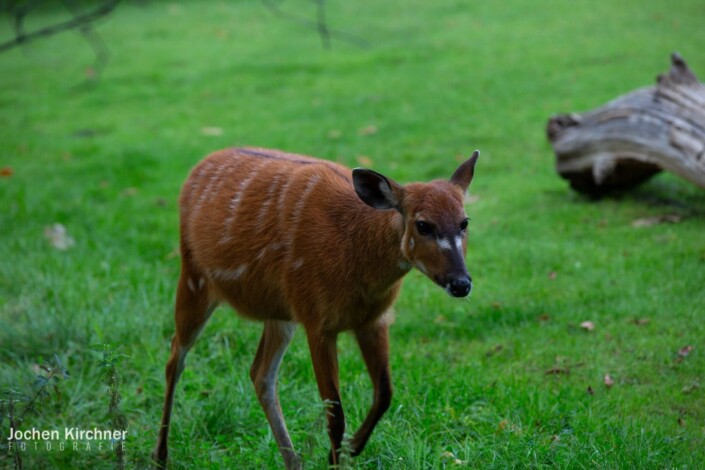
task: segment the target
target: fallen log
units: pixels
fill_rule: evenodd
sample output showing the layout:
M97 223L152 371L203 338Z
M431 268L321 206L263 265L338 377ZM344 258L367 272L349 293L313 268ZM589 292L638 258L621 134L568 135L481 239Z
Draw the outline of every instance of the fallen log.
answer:
M574 190L598 197L612 191L629 189L641 183L662 170L669 170L705 190L705 89L680 55L674 52L671 57L672 64L668 74L660 75L655 86L643 88L622 96L597 109L580 114L564 114L551 117L547 125L547 134L556 155L556 168L559 175L568 180Z

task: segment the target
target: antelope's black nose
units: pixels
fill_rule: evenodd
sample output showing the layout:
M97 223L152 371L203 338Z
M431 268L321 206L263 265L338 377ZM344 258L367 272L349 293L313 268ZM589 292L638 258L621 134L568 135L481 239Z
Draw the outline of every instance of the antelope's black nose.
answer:
M450 294L454 297L466 297L470 292L472 288L472 282L469 276L467 277L461 277L452 279L449 286L449 290Z

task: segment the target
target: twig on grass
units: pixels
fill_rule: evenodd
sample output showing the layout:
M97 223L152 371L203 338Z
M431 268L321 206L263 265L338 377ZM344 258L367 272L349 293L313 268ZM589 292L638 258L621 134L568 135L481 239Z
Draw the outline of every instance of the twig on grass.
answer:
M17 439L15 435L12 435L12 440L14 452L13 453L13 461L16 469L21 470L22 468L22 461L19 452L18 444ZM14 400L12 397L8 397L8 410L9 414L10 430L17 429L15 421L14 410Z
M110 399L108 409L108 413L106 417L110 419L113 431L126 431L127 427L127 418L120 408L121 396L119 388L122 383L122 378L117 370L117 364L122 357L128 357L123 354L115 354L109 344L102 345L103 358L99 365L103 370L102 379L108 389ZM121 470L125 468L123 444L119 443L115 448L117 468ZM98 349L98 346L93 349Z

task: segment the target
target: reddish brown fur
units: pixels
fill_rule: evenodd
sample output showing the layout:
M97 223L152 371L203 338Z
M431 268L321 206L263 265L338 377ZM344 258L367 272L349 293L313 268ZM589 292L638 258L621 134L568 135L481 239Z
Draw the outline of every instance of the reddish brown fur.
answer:
M214 301L226 300L241 314L259 320L294 320L308 328L320 328L333 333L349 329L373 320L386 310L397 295L401 278L406 273L397 267L402 258L399 252L402 219L400 214L372 210L361 202L353 190L350 169L328 162L316 161L276 152L277 159L238 153L226 150L211 155L195 168L184 187L180 202L182 209L182 252L188 253L192 264L190 275L195 285L203 277ZM215 188L196 212L191 210L208 188L208 180L215 175L229 184ZM229 204L241 188L239 182L258 175L249 182L235 214L231 214ZM374 239L354 228L373 224L382 230ZM369 259L359 253L370 253L377 269L370 269ZM324 263L333 252L335 263ZM244 266L244 273L236 279L237 270ZM276 187L271 197L267 198L272 187ZM229 243L222 243L223 237L229 237ZM340 286L346 286L346 292L341 292ZM234 215L230 221L225 214Z
M297 468L302 464L291 446L276 395L276 372L295 323L302 325L306 333L322 398L333 403L328 422L332 445L331 462L336 464L345 425L338 389L335 338L340 331L354 330L375 387L375 399L368 417L351 441L354 455L360 452L391 398L391 383L389 379L387 317L381 316L391 307L400 290L402 278L414 264L447 290L449 275L467 275L462 259L466 244L464 232L457 228L464 219L463 196L472 176L474 161L461 166L453 177L454 182L438 181L400 186L388 179L389 193L398 203L397 210L381 210L368 206L354 188L351 170L331 162L265 149L231 149L213 153L196 166L185 183L180 196L182 272L177 291L176 312L176 332L167 369L167 389L160 437L154 456L159 464L166 462L168 429L175 385L182 370L186 354L218 302L228 302L239 314L265 322L265 329L251 373L260 400L274 432L288 468ZM436 238L420 236L414 224L421 219L435 226ZM462 254L453 251L452 257L438 246L442 238L454 243L462 238Z

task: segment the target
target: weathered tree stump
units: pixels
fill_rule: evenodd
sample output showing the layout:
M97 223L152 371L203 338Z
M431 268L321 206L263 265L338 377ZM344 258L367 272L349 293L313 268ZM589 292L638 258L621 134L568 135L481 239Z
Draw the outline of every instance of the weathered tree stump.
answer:
M597 196L616 190L624 190L636 186L663 169L671 171L705 190L705 89L680 55L673 53L671 59L672 65L668 74L658 76L656 86L639 89L609 102L600 108L580 114L562 114L550 118L547 125L547 134L556 154L556 168L559 174L570 182L571 187L577 191Z

